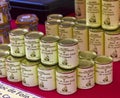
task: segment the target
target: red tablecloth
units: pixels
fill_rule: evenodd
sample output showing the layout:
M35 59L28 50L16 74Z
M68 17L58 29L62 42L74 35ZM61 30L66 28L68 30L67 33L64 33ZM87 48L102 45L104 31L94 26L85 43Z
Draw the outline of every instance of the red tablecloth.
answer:
M6 78L0 79L0 81L2 81L6 83L16 87L30 92L34 94L48 98L54 98L52 97L59 98L65 98L63 97L70 98L120 98L120 75L119 77L120 73L120 62L114 62L113 67L113 82L111 84L102 86L101 85L97 85L97 84L91 89L86 90L82 90L78 89L77 92L71 95L66 96L58 94L56 91L57 90L51 91L43 91L38 88L38 86L30 88L31 87L27 87L23 86L21 82L17 83L13 83L8 81L7 80ZM39 31L45 32L45 28L43 24L39 25ZM14 28L17 26L14 23L14 21L12 21L12 28Z

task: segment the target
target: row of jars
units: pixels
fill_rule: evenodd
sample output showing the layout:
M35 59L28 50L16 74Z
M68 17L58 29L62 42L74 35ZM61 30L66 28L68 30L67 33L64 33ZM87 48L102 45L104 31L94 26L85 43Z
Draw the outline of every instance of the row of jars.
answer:
M1 49L3 49L3 45L1 48L0 46L0 50L5 52L1 52L0 53L0 78L8 77L7 78L7 80L13 82L21 82L22 80L22 84L27 87L33 87L38 85L41 90L47 91L56 90L59 94L68 95L75 93L77 90L77 88L82 89L89 89L94 87L95 85L95 83L101 85L106 85L112 83L113 79L113 65L112 58L105 56L98 56L94 53L89 51L82 52L80 53L79 64L76 68L70 69L63 69L58 66L58 64L50 66L46 65L45 65L39 61L30 61L23 57L18 58L13 56L9 54L9 50L4 51L6 49L4 45L4 50Z
M111 1L103 0L96 0L98 1L94 0L74 0L75 6L75 15L77 19L85 18L86 20L86 25L90 27L97 27L101 26L103 28L107 30L114 30L118 28L119 27L120 15L120 0L112 0L114 1L110 0Z
M78 41L78 47L80 51L87 51L87 50L96 52L98 55L102 55L111 56L115 62L120 60L120 54L119 56L120 50L120 30L119 28L114 30L106 30L101 27L97 27L95 28L91 27L87 27L86 25L86 21L87 20L83 19L77 21L75 17L70 16L62 17L61 15L57 14L52 14L50 15L49 15L47 20L45 24L46 30L46 35L49 35L58 36L63 39L64 38L70 38L77 39Z

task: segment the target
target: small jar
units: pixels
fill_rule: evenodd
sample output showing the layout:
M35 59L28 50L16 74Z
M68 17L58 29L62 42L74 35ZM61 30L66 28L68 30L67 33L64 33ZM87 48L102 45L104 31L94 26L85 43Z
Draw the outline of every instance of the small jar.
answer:
M34 14L21 14L23 15L19 15L16 20L17 27L22 28L28 29L30 31L35 31L33 30L37 31L38 29L38 21L39 21L38 17Z

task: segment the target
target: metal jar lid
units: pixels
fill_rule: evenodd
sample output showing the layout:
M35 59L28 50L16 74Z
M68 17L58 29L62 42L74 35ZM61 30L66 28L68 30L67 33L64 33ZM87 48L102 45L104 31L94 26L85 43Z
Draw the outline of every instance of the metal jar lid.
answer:
M79 64L78 68L85 69L90 68L94 66L94 61L85 59L81 59L79 60Z
M98 56L97 55L95 52L91 51L80 51L79 54L79 58L82 59L82 58L87 59L89 60L94 59Z
M75 22L76 20L76 18L72 16L66 16L62 18L62 21L71 22Z
M64 21L60 23L59 27L64 28L73 27L75 24L75 22L68 22Z
M53 20L62 19L63 17L63 15L61 14L51 14L47 16L47 20Z
M104 64L108 64L113 62L112 58L108 56L97 56L94 60L96 64L102 64L100 65Z

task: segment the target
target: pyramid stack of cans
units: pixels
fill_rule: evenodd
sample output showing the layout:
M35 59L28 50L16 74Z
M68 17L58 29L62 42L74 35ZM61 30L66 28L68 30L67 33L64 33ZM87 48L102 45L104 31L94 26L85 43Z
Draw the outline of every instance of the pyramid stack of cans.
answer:
M18 29L11 30L9 34L10 40L10 45L1 44L0 51L0 58L1 62L0 71L0 78L7 77L7 80L13 82L18 82L22 81L22 85L29 87L37 86L38 85L41 90L47 91L56 90L60 94L67 95L75 93L77 90L77 88L82 89L87 89L91 88L95 86L95 83L102 85L110 84L113 80L112 79L112 62L113 64L112 58L105 56L98 56L95 52L89 51L79 51L78 44L78 40L70 38L63 38L63 39L57 36L49 35L45 35L44 36L42 32L34 31L29 31L26 29L16 28Z

